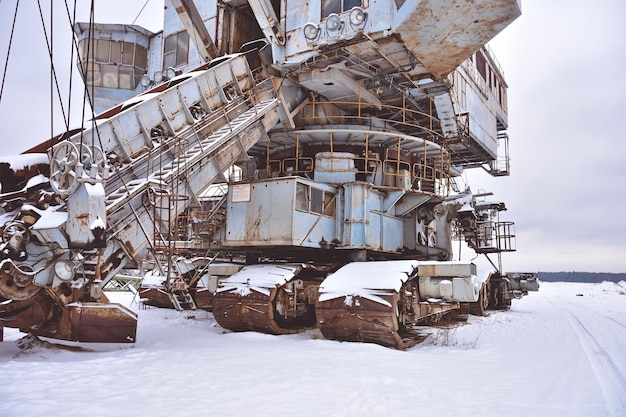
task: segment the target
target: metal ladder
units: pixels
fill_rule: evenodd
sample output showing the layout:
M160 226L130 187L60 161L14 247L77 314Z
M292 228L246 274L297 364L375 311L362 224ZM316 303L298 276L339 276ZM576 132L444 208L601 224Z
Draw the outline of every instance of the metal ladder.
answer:
M171 292L169 292L169 296L174 306L177 311L190 310L196 310L197 306L187 286L186 286L183 281L183 285L176 289L176 282L175 282Z

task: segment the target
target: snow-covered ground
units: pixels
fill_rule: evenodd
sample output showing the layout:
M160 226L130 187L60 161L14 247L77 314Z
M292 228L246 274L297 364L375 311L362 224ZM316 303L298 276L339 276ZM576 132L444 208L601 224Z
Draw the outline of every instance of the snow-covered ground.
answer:
M211 314L203 311L185 312L155 308L139 309L138 341L134 348L105 352L79 352L45 346L12 329L5 329L5 342L0 344L0 416L258 416L507 416L626 416L626 282L605 284L543 283L539 292L513 302L512 310L492 313L487 317L470 317L468 324L435 333L425 342L406 351L397 351L372 344L346 343L324 340L316 331L290 336L273 336L254 333L228 333L216 325Z

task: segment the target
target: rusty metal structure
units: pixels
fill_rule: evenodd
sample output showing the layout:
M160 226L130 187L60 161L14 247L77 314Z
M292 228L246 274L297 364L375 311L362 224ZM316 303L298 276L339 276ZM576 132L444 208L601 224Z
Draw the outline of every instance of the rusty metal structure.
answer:
M21 188L14 183L0 197L3 203L0 284L2 324L65 342L135 342L136 316L132 311L107 302L100 289L122 269L154 258L164 293L176 308L197 308L193 294L200 275L185 275L173 258L186 254L203 255L206 274L221 253L237 254L246 264L223 277L203 305L211 309L219 325L234 331L249 330L281 334L317 327L329 339L372 342L403 350L424 338L413 331L415 325L430 325L459 312L483 313L486 308L507 308L511 300L539 288L536 274L504 274L499 254L515 250L513 223L498 220L505 203L488 202L468 189L460 189L456 180L465 169L482 168L494 176L509 175L506 85L502 72L486 43L522 13L518 0L401 0L374 2L366 0L236 0L214 1L166 0L164 30L156 35L134 25L75 25L81 69L86 84L95 92L94 109L101 110L90 127L61 135L30 151L46 151L50 169ZM492 272L482 278L471 262L453 261L452 241L456 236L477 253L498 256ZM206 197L215 184L221 184L222 192Z

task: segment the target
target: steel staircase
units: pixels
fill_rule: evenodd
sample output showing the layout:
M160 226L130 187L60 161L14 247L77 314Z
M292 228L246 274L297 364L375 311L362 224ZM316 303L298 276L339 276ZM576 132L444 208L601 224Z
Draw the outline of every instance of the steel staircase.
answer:
M83 260L82 274L87 277L94 277L99 256L101 277L103 285L130 262L138 265L147 248L154 251L154 239L166 240L171 238L168 233L169 220L177 217L191 204L198 200L198 196L217 180L223 180L223 173L236 162L246 157L247 151L279 121L279 103L270 80L256 82L249 71L245 58L239 57L223 63L200 74L196 74L172 88L156 94L148 95L136 105L100 121L99 128L83 134L88 138L98 136L104 154L111 160L111 155L118 155L120 161L105 186L106 221L109 241L101 253L94 251ZM182 307L191 308L189 291L178 292L177 303ZM225 95L225 88L235 94ZM160 212L154 209L158 205L164 209ZM78 141L79 137L72 137L71 142ZM161 218L166 211L167 219ZM166 241L160 243L167 247ZM174 198L178 204L172 204Z
M182 279L178 278L174 282L169 293L169 296L174 306L177 311L190 310L196 310L197 308L196 304L192 296L186 283Z

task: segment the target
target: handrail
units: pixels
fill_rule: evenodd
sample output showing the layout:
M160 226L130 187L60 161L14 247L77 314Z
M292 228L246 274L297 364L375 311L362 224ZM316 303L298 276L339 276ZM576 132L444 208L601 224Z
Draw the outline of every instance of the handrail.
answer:
M363 175L372 175L378 173L390 178L398 178L406 175L399 171L405 170L410 173L411 182L420 181L428 181L433 185L429 187L422 185L421 190L435 193L441 195L447 195L451 185L450 160L442 157L437 160L431 158L421 162L412 163L395 158L387 158L383 160L372 156L366 157L356 157L352 159L356 164L349 171ZM269 160L266 167L268 178L284 176L305 174L313 172L315 161L310 157L289 157L281 160ZM250 179L243 176L238 179L231 178L232 182L246 181ZM286 163L291 161L294 169L286 169ZM395 170L391 171L384 170L388 166L393 166ZM242 170L247 172L244 162ZM306 166L304 169L296 168Z
M318 119L337 120L350 120L379 121L418 129L443 141L444 137L440 132L433 129L433 125L441 123L439 119L431 114L408 108L404 106L398 106L383 104L376 104L360 101L320 101L313 97L311 101L303 106L299 113L305 121L310 120L314 121ZM327 105L336 105L340 108L346 106L353 106L357 108L357 114L353 115L349 114L342 114L334 115L330 114L316 115L315 106L322 106ZM376 108L377 113L387 110L395 114L401 113L401 119L388 118L378 117L370 114L363 115L362 108ZM407 114L413 116L413 120L418 117L426 118L428 122L428 126L412 123L407 120ZM313 110L307 115L305 111L309 106Z

